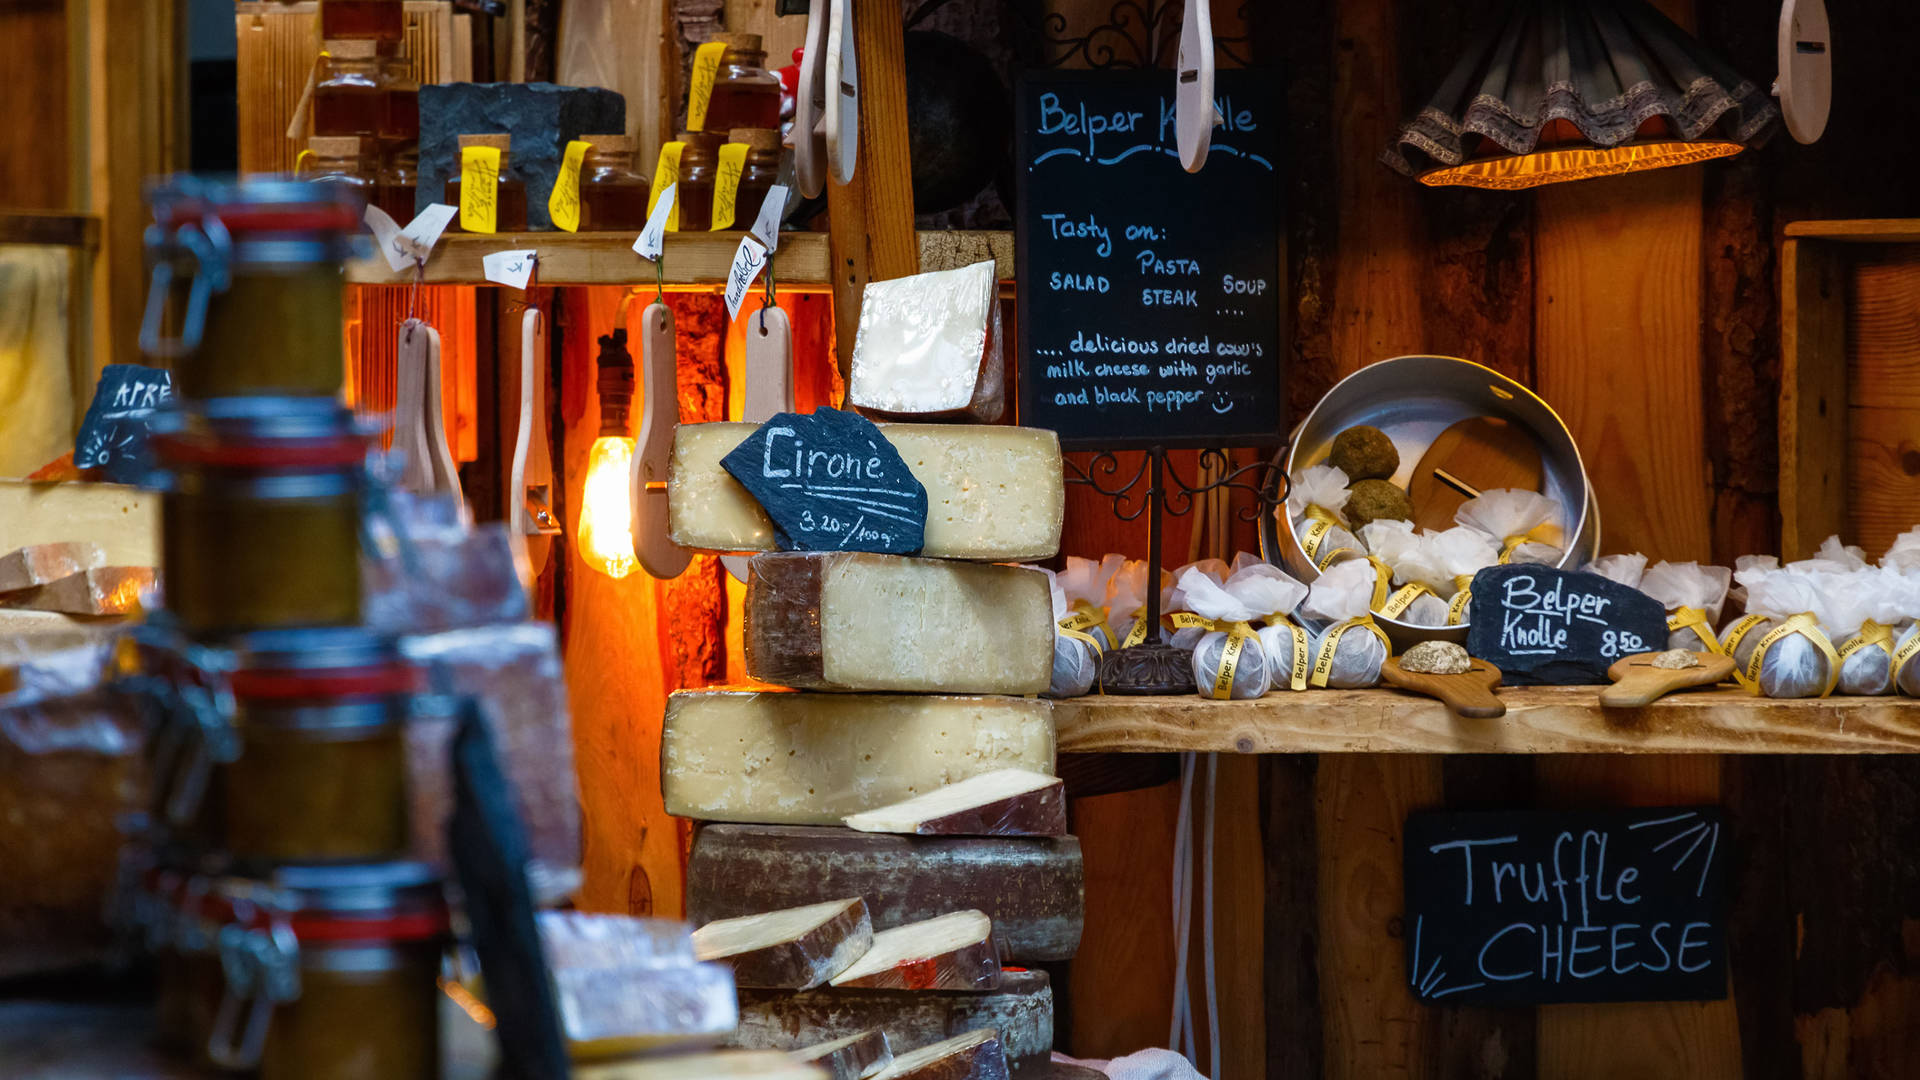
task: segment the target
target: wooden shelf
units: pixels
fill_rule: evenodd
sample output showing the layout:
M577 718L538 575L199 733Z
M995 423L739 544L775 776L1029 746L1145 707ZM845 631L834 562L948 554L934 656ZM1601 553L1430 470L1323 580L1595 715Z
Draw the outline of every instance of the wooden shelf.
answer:
M1809 220L1790 223L1785 227L1785 235L1790 238L1816 239L1876 243L1903 243L1920 242L1920 219L1843 219L1839 220Z
M540 254L536 285L647 285L655 282L655 267L632 250L635 236L624 233L571 233L553 232L484 234L450 233L442 237L426 267L425 284L485 284L482 259L492 252L531 249ZM669 234L663 265L665 282L670 285L719 288L744 234L740 231ZM796 286L826 287L830 278L827 233L784 233L776 256L777 284L783 289ZM412 271L392 272L384 258L377 255L350 261L346 273L348 283L404 285L413 282Z
M1089 696L1055 703L1058 749L1064 752L1392 753L1821 754L1920 753L1920 700L1893 697L1780 700L1758 698L1733 688L1676 694L1639 710L1602 710L1597 704L1598 687L1526 687L1501 690L1508 715L1495 721L1456 718L1436 701L1391 689L1274 693L1252 701L1211 701L1194 696L1160 697Z

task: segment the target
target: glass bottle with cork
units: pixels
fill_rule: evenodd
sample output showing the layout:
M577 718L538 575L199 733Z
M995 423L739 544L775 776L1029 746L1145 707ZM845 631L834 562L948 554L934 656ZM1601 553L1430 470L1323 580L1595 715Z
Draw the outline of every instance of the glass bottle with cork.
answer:
M714 191L717 174L719 149L726 137L716 132L681 132L675 139L685 144L680 157L675 199L678 221L677 230L683 232L704 232L711 228Z
M419 106L419 86L411 61L404 53L399 52L390 52L383 51L379 58L379 84L386 94L386 107L378 134L383 140L417 142L420 131Z
M724 133L736 127L778 128L780 119L781 85L778 77L764 68L766 56L760 34L715 34L710 40L726 46L714 79L702 128L706 132Z
M389 89L384 80L377 42L370 40L326 40L311 101L313 134L320 136L376 136L389 126ZM415 127L417 138L417 105Z
M315 136L308 140L307 153L298 161L297 174L300 179L312 182L337 184L356 192L364 199L372 201L375 182L362 145L367 141L358 136Z
M397 143L388 147L385 159L376 175L371 202L403 226L411 221L415 213L419 152L417 143Z
M322 0L320 7L321 36L325 39L348 39L378 41L397 41L403 38L405 30L405 14L402 0Z
M781 166L782 144L780 132L776 129L752 128L735 128L729 134L729 142L746 144L749 148L743 166L736 193L734 222L731 227L744 230L752 226L771 187L777 183Z
M584 135L580 138L590 144L580 170L580 231L639 231L646 223L650 186L648 179L634 170L634 141L626 135Z
M517 232L527 230L527 196L524 182L509 177L509 155L512 138L506 134L464 134L457 138L461 150L477 147L490 147L500 151L495 208L495 232ZM444 185L444 202L457 208L461 205L461 162L456 159L454 171ZM463 231L457 215L447 228L451 232Z

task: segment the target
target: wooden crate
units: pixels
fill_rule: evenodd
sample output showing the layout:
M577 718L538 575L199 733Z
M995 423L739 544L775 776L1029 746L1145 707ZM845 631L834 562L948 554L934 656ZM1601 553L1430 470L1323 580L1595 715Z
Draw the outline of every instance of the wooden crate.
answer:
M1782 379L1780 409L1780 498L1783 556L1790 559L1811 555L1825 537L1836 533L1876 558L1898 534L1920 523L1920 220L1801 221L1788 226L1782 252Z

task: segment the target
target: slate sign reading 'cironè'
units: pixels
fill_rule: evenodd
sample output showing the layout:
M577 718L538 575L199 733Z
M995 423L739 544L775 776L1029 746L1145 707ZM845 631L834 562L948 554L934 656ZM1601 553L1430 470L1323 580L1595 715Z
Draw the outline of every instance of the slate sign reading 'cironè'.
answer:
M1622 657L1665 648L1667 635L1664 606L1639 591L1598 575L1537 565L1505 565L1480 570L1473 578L1468 652L1500 668L1505 684L1594 685L1608 683L1607 669Z
M817 551L842 550L913 555L922 548L928 496L897 451L872 422L850 412L823 407L812 414L778 413L723 458L722 464L766 510L775 527L777 546L782 550Z
M1408 981L1417 999L1432 1004L1534 1004L1580 1002L1715 1000L1726 997L1725 869L1730 843L1717 807L1674 807L1584 811L1438 812L1409 815L1405 830L1405 936Z
M145 442L151 415L173 397L170 371L133 364L108 364L103 369L75 439L74 460L76 468L101 468L107 480L120 483L141 483L147 480L151 458Z
M1017 91L1017 217L1021 423L1054 429L1068 449L1274 444L1279 440L1285 269L1281 256L1283 81L1275 70L1219 71L1214 102L1224 122L1213 129L1211 152L1199 173L1188 174L1179 162L1175 136L1175 75L1170 71L1050 72L1025 78Z

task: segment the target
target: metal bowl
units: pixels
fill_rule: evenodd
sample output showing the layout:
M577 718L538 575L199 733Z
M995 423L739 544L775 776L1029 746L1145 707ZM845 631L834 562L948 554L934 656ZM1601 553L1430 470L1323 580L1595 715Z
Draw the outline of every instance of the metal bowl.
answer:
M1600 517L1581 457L1565 424L1544 401L1519 383L1487 367L1463 359L1435 356L1402 356L1363 367L1334 386L1295 429L1289 446L1275 458L1282 475L1325 461L1335 435L1354 425L1373 425L1389 435L1399 452L1401 465L1391 480L1406 490L1421 458L1442 432L1461 420L1484 416L1505 419L1531 434L1541 450L1545 493L1566 508L1581 508L1577 520L1568 523L1565 534L1572 538L1559 565L1571 568L1583 565L1599 553ZM1308 584L1319 576L1287 521L1283 505L1263 518L1260 529L1261 555ZM1465 641L1469 626L1420 626L1376 615L1399 651L1425 640Z

